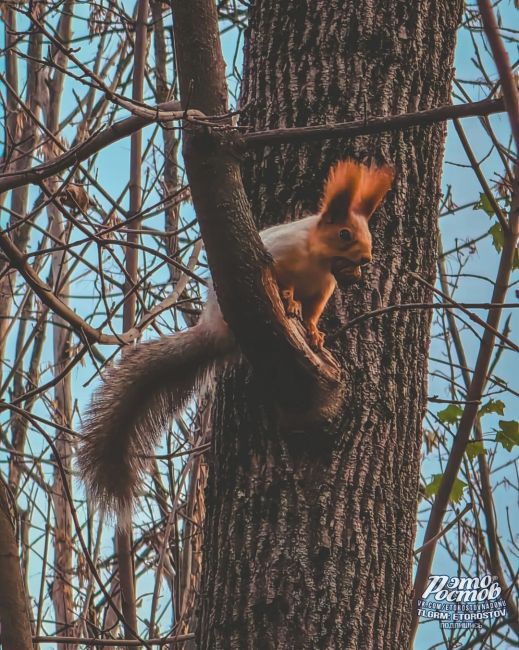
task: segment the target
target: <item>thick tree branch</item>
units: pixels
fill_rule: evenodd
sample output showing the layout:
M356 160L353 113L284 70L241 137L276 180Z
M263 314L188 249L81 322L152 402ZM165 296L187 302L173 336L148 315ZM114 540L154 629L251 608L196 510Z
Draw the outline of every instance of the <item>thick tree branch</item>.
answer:
M279 129L246 133L241 136L247 146L260 146L344 137L352 137L431 124L456 118L487 115L503 112L504 108L503 99L490 99L477 102L442 106L428 110L398 115L379 117L343 123ZM38 184L43 180L63 171L72 165L83 162L106 147L157 121L187 120L187 124L197 117L198 121L202 121L200 111L182 111L177 101L171 101L114 123L110 126L92 135L85 141L53 160L34 167L7 174L0 175L0 193L31 183Z
M504 111L504 105L502 99L488 99L483 101L441 106L436 108L410 113L371 118L343 123L300 127L284 128L246 133L243 137L248 146L261 146L320 140L342 137L353 137L409 128L417 126L424 126L453 119L474 116L484 116Z
M184 156L191 192L220 306L242 349L257 370L268 379L277 403L285 406L284 411L301 411L302 404L316 418L333 416L335 390L339 385L339 368L329 353L319 356L309 348L304 335L286 316L272 272L269 258L259 238L241 180L236 134L195 125L186 125L184 132ZM189 3L177 0L172 3L182 105L213 115L226 113L227 89L225 79L225 67L220 46L216 8L211 0L194 0Z

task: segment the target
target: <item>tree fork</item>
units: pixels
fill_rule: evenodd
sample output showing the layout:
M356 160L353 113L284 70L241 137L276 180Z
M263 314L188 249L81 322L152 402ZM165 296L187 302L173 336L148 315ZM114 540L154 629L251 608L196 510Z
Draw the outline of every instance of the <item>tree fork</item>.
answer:
M330 423L337 414L341 384L338 364L329 353L318 355L307 344L303 330L286 316L271 269L270 258L262 245L242 183L240 169L242 144L236 132L189 123L184 130L183 152L193 200L206 250L214 284L222 312L245 354L270 388L275 403L281 407L280 426L291 429L302 429L310 422ZM225 115L227 108L227 92L223 59L220 46L216 10L212 0L197 0L191 3L173 2L175 39L182 106L214 115Z

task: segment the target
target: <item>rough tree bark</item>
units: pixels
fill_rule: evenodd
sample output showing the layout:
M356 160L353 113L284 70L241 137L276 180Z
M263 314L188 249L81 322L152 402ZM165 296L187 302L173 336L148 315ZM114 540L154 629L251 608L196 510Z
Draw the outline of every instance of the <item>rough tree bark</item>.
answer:
M16 530L16 507L14 497L2 477L0 476L0 621L0 645L6 650L29 650L33 647L30 617L20 562Z
M415 533L422 421L425 407L430 315L425 312L397 311L344 333L332 346L347 374L342 414L333 433L315 429L299 435L285 435L265 406L247 364L230 372L219 389L215 412L212 464L207 494L206 537L198 635L198 648L282 648L401 649L409 646L412 552ZM425 109L448 102L456 31L462 8L461 0L418 1L318 0L257 0L252 7L247 38L242 100L246 110L241 123L260 129L341 121ZM242 168L253 210L260 227L299 216L303 210L316 208L323 179L331 162L346 156L395 164L397 175L396 187L373 223L375 261L359 286L337 293L324 321L329 332L351 317L384 304L431 301L426 290L409 279L408 269L430 280L434 279L437 238L437 208L445 128L441 125L344 141L266 148L249 157Z

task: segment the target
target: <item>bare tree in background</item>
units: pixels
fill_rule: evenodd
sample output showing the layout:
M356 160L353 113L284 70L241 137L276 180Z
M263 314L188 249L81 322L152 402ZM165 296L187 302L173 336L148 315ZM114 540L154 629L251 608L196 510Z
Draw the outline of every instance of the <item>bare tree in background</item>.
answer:
M517 122L513 72L500 46L515 44L513 25L491 22L510 2L462 6L461 2L331 2L211 1L35 0L0 4L3 28L0 98L4 122L0 182L0 470L7 480L1 494L0 573L0 632L4 646L29 648L30 638L70 647L122 638L129 648L153 640L176 647L405 648L413 635L412 565L418 504L417 596L438 547L455 575L496 574L507 599L507 616L479 629L443 631L439 641L418 636L415 647L508 647L517 643L517 552L512 515L497 501L517 492L516 452L519 436L511 406L517 391L501 375L518 349L511 336L511 310L499 325L512 268L517 266L517 180L514 142L492 114L504 111ZM74 478L73 448L88 395L109 362L137 339L183 329L197 321L208 265L216 280L219 301L249 360L229 371L213 396L199 398L173 420L142 487L131 536L96 518ZM275 286L257 281L269 268L256 240L252 218L260 228L316 210L322 181L332 161L349 156L364 161L390 162L398 169L395 189L374 222L375 261L358 286L336 294L325 319L329 348L342 367L337 387L330 356L308 363L303 340L277 313ZM323 387L315 421L289 433L277 417L279 403L297 411L305 401L298 387ZM457 32L473 56L475 75L450 81ZM440 194L445 124L451 118L456 168L447 166ZM452 235L450 223L468 213L476 216L463 241ZM467 202L457 174L463 173L477 189ZM6 628L10 610L19 629ZM11 526L17 504L18 526Z

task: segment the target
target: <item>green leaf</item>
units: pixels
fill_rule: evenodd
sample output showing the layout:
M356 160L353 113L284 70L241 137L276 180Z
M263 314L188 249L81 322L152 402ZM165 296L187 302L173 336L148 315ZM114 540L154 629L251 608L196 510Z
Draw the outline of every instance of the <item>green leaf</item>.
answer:
M481 454L487 454L486 450L482 441L475 441L467 444L465 450L467 455L470 460L472 460L476 457Z
M519 421L510 421L500 420L499 422L500 428L497 433L495 440L503 446L507 451L511 452L514 446L519 444Z
M487 414L494 413L501 415L504 415L505 404L500 400L495 400L491 399L479 409L478 416L481 417Z
M493 240L493 244L496 251L501 252L503 248L504 244L504 235L503 231L499 222L496 222L488 231L491 235Z
M459 503L462 498L464 490L467 484L457 477L453 484L449 499L450 501ZM437 494L443 479L443 474L436 474L432 476L430 483L425 486L424 491L427 497L431 497Z
M463 409L459 406L455 404L450 404L449 406L442 410L437 413L437 416L442 423L455 424L459 419L463 413Z
M480 201L475 204L474 209L482 209L489 216L494 216L495 212L486 194L484 193L480 193Z
M456 478L453 485L450 496L450 501L458 503L462 500L464 490L467 486L467 483L458 478Z
M424 487L424 492L427 497L431 497L435 495L438 491L444 474L436 474L432 476L431 482Z

